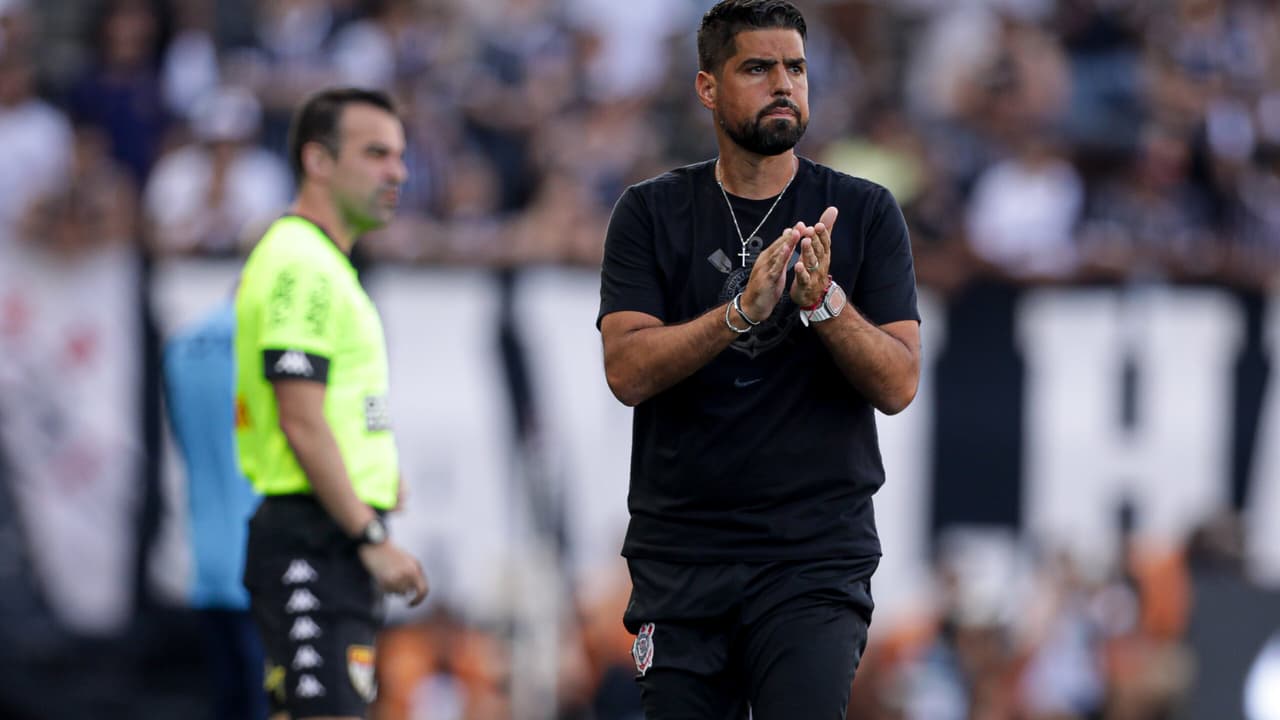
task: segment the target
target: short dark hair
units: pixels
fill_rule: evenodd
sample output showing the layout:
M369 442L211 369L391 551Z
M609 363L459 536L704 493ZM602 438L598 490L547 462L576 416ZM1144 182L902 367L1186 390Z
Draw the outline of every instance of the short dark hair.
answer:
M289 131L288 148L289 160L296 179L300 184L304 175L302 159L302 148L309 142L320 142L336 156L339 150L339 125L343 111L348 105L365 104L380 108L393 115L397 115L395 105L388 94L381 91L350 87L325 89L309 97L293 117Z
M718 72L723 64L736 52L735 39L738 32L767 29L792 29L797 31L804 41L807 32L806 23L799 9L790 0L721 0L703 16L697 36L699 70L714 73Z

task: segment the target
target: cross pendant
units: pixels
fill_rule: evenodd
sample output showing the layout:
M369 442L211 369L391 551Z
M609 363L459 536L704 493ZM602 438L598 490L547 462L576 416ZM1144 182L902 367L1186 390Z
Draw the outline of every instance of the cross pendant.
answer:
M747 245L743 245L742 250L739 254L744 268L747 266L750 255L747 249Z

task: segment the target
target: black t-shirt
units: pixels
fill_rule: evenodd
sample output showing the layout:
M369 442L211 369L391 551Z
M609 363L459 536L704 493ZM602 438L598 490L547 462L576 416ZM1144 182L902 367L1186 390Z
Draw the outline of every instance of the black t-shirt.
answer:
M772 315L691 376L635 407L629 507L631 517L622 555L696 562L722 562L879 556L871 496L885 480L872 406L843 376L815 332L799 323L798 309L785 292ZM684 167L628 188L615 206L606 237L599 318L616 311L640 311L671 325L688 321L729 300L744 288L750 271L739 258L742 247L715 177L713 160ZM919 319L908 232L897 202L885 188L800 158L795 179L758 233L765 247L797 221L815 225L825 207L836 206L841 212L834 226L831 275L848 293L849 303L875 324ZM756 201L730 196L744 235L763 219L774 198Z

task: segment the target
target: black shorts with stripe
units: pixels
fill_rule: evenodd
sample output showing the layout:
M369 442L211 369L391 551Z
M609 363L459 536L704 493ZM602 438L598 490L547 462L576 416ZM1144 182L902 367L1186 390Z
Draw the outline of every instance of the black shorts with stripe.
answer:
M263 641L267 662L264 684L273 712L286 711L293 717L324 716L364 716L377 691L374 678L375 636L383 620L382 597L358 556L357 549L312 496L292 495L265 498L250 522L244 581L250 594L252 612Z

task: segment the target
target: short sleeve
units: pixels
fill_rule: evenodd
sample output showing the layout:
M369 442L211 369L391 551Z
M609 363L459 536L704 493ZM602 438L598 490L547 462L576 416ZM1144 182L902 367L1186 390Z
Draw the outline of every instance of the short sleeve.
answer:
M640 193L633 187L625 191L613 209L606 235L601 276L601 301L596 323L598 329L603 316L618 311L638 311L665 320L665 305L654 248L654 229L651 215L647 211Z
M295 378L323 381L327 379L328 366L337 345L341 309L336 291L339 286L336 272L313 264L293 263L281 267L271 279L263 306L262 329L259 339L259 348L263 354L264 374L268 379Z
M902 211L890 193L883 188L873 216L867 229L866 252L851 299L856 307L872 322L878 325L905 320L920 321L913 261L908 230Z

